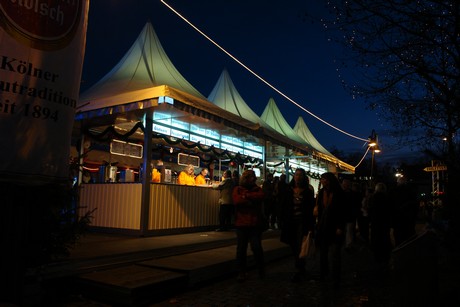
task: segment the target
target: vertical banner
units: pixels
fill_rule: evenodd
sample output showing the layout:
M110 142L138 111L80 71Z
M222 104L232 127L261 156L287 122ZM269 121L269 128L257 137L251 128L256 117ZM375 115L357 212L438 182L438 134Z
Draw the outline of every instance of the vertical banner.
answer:
M21 182L35 184L68 180L71 133L74 121L75 110L78 98L85 47L89 0L0 0L0 176L0 181Z

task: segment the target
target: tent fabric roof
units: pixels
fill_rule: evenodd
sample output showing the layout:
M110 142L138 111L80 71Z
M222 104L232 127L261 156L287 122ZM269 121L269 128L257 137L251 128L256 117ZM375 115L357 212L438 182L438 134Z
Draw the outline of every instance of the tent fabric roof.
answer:
M239 116L247 119L252 122L256 123L265 128L269 128L269 125L264 122L247 104L241 96L237 90L227 70L225 68L221 74L217 82L208 97L208 100L221 108Z
M337 164L341 168L353 172L354 172L356 168L340 160L330 153L327 149L322 146L319 142L313 135L301 116L300 115L293 129L299 136L312 146L315 151L316 155L321 158Z
M293 140L308 147L312 148L308 143L297 135L291 127L287 122L281 113L275 102L273 98L270 98L260 118L269 125L273 129Z
M131 47L117 65L101 79L89 89L80 95L78 110L83 111L105 107L109 104L114 105L121 102L124 97L131 96L131 93L143 94L139 97L144 98L149 95L151 89L162 85L166 85L199 98L205 99L205 97L197 90L182 76L169 59L160 42L150 22L147 22L143 29Z
M282 116L272 97L261 117L257 116L244 101L236 89L227 71L223 71L208 100L185 79L174 66L166 54L150 22L147 22L143 29L131 47L117 65L93 86L81 94L77 108L76 120L80 120L144 109L157 106L159 97L168 96L180 102L174 108L189 110L193 114L198 115L208 119L212 117L215 121L228 125L237 125L249 130L251 134L258 135L262 132L267 137L286 145L310 152L315 148L295 133ZM321 154L326 157L330 155L326 152Z
M223 109L259 125L262 129L265 136L289 146L306 149L299 141L291 139L275 130L258 116L247 104L241 96L235 86L227 70L225 68L221 74L213 89L207 98L217 106Z
M148 21L132 46L115 67L93 86L81 94L77 110L76 119L80 120L137 110L158 106L158 98L164 96L170 97L182 103L195 114L208 118L212 116L216 121L223 122L227 120L252 131L252 134L258 134L259 125L248 120L225 111L210 102L189 83L177 70L167 56L160 43L151 25ZM174 108L184 108L176 104Z
M334 157L327 149L322 146L319 142L313 135L310 130L301 116L300 115L293 129L294 132L309 144L317 151L323 153L332 157Z
M291 127L284 118L276 104L273 98L270 98L268 103L261 116L261 119L268 124L275 130L281 133L291 139L294 140L312 150L316 156L325 160L335 163L341 168L349 171L354 172L355 168L340 160L327 151L314 137L301 117L300 116L301 123L299 123L299 118L296 124L296 129L291 128Z

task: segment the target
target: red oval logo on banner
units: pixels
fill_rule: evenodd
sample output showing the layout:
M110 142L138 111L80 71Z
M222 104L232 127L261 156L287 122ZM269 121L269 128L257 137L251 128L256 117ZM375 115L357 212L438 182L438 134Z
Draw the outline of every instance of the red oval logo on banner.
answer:
M64 48L72 38L78 26L81 13L81 0L2 0L0 3L1 25L8 33L17 39L35 48L48 50Z

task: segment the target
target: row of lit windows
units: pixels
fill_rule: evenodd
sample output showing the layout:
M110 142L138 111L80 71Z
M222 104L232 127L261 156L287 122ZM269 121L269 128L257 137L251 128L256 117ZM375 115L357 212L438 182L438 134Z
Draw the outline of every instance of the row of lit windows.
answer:
M201 127L198 125L189 123L172 118L169 114L159 112L155 112L154 115L153 131L180 139L187 140L209 146L211 146L232 152L246 155L252 157L263 159L263 147L249 142L245 142L238 138L226 135L221 135L218 131Z

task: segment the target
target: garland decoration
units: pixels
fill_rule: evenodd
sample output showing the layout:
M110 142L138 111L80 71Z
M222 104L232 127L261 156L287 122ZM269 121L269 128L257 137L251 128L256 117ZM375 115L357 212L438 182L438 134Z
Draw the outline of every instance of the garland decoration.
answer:
M160 138L170 145L174 146L179 144L189 149L196 148L205 153L211 153L211 157L208 159L201 159L206 163L214 161L212 160L224 159L228 159L232 162L242 165L242 164L249 163L259 167L264 162L259 159L243 155L239 153L232 153L227 150L222 150L218 149L213 146L204 145L199 142L197 143L157 133L153 133L152 138L160 139ZM141 122L137 122L130 131L124 134L117 132L114 126L107 127L104 131L97 133L87 129L83 132L99 142L108 143L113 139L119 139L123 141L129 141L129 139L139 128L145 133L145 128ZM158 150L163 149L158 146L153 150Z

